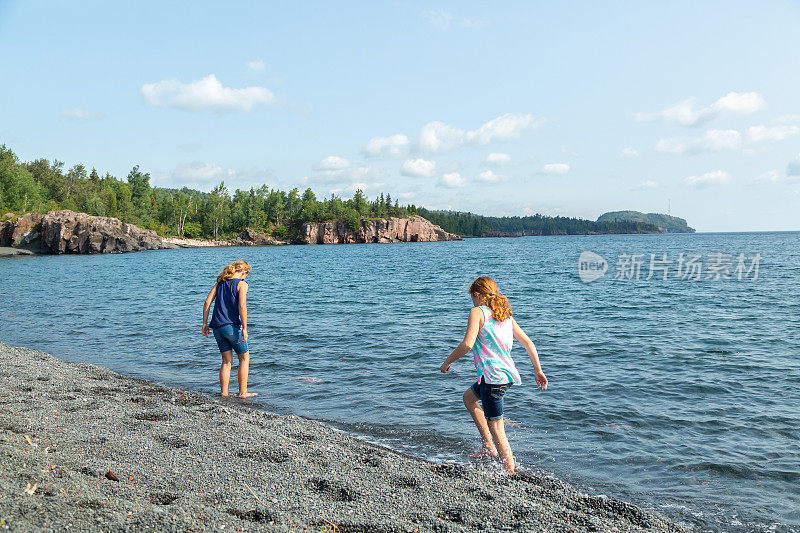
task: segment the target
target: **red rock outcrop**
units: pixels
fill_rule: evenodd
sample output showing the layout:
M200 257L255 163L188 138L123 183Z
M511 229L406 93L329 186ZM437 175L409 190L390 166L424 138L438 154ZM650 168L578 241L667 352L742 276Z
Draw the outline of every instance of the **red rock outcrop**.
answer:
M116 218L92 216L67 210L49 212L45 215L27 214L5 222L0 230L0 244L44 253L61 254L72 253L76 254L119 253L177 247L165 241L153 231L122 222Z
M414 216L407 218L401 218L393 217L388 219L368 220L362 220L359 228L354 231L344 221L317 223L303 223L300 240L305 244L332 244L365 243L416 242L428 242L462 240L458 235L446 232L426 219L420 216Z

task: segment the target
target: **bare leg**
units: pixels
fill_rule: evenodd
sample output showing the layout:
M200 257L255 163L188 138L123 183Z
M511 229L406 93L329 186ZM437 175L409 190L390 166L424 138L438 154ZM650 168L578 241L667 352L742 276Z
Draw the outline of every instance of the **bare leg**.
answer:
M229 383L232 361L232 351L230 351L222 352L221 351L222 361L219 373L221 392L221 396L228 396L229 392Z
M499 457L503 467L506 472L513 473L515 470L515 461L506 436L504 428L504 422L503 418L498 420L492 420L488 421L488 424L491 435L495 445L499 453Z
M483 458L489 456L497 456L497 452L493 443L485 415L480 405L480 401L470 388L465 391L463 397L463 401L479 431L482 442L482 447L480 451L470 455L473 458Z
M241 399L258 395L256 393L251 393L247 391L247 384L249 369L249 351L242 354L238 354L239 363L238 368L238 379L239 391L238 395Z

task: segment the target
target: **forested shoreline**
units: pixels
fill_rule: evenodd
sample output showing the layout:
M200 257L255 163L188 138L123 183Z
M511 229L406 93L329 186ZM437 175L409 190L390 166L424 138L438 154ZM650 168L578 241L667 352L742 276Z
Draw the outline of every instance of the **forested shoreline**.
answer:
M222 182L209 193L186 188L172 189L151 186L149 174L134 166L123 181L106 172L102 177L96 169L77 164L65 171L63 162L41 158L28 162L21 162L12 150L3 145L0 149L0 214L8 212L16 214L67 209L97 216L108 216L155 231L161 236L230 239L246 226L280 239L294 240L305 222L345 221L354 230L360 226L361 220L420 215L449 232L467 237L607 233L649 233L659 231L655 226L637 222L596 222L582 219L539 215L524 217L488 217L469 213L431 210L411 204L402 205L388 193L369 201L360 189L349 200L333 195L319 199L310 188L302 192L296 188L287 192L265 186L231 192Z

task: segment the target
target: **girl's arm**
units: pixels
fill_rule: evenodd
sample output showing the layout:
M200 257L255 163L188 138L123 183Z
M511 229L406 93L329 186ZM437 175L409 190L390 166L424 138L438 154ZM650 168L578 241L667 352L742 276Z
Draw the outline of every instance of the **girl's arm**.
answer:
M479 331L481 327L481 321L483 314L480 308L474 307L470 312L468 319L468 324L466 333L462 341L447 358L440 368L441 372L445 373L449 372L451 364L469 352L473 347Z
M209 333L208 318L209 311L211 303L214 299L216 295L217 289L217 285L215 284L210 291L204 303L203 312L203 319L202 334L207 337Z
M246 282L243 281L238 284L239 300L239 312L242 325L241 341L245 343L248 339L247 324L247 317L246 298L248 287Z
M513 329L513 335L515 339L523 345L535 369L535 379L541 390L546 390L547 388L548 381L541 368L536 347L527 335L519 326L516 321L512 317Z

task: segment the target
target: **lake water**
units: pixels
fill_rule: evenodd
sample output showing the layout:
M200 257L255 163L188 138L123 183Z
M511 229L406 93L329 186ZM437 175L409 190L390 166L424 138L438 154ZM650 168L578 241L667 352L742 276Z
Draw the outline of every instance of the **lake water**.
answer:
M37 348L68 360L89 362L160 383L208 393L217 393L219 356L214 341L200 335L202 302L222 265L245 258L253 267L248 301L251 354L250 388L265 408L324 420L376 442L434 460L461 462L478 444L476 432L461 402L461 395L474 379L473 363L467 355L445 376L437 368L462 338L471 304L466 288L477 275L492 275L512 303L515 318L535 342L551 387L539 392L523 348L515 345L514 356L524 381L507 394L508 435L521 466L550 473L585 490L630 501L701 530L752 531L799 531L800 517L800 233L581 236L480 239L442 243L187 249L121 255L20 257L0 261L0 341ZM608 261L608 273L590 284L580 281L577 262L582 251L593 251ZM701 280L683 279L676 272L681 253L701 255ZM651 254L671 262L666 281L658 267L649 281ZM627 267L630 254L644 254L639 280ZM744 266L752 269L737 270L739 253L745 255ZM727 271L731 279L706 279ZM727 260L710 254L730 254Z

